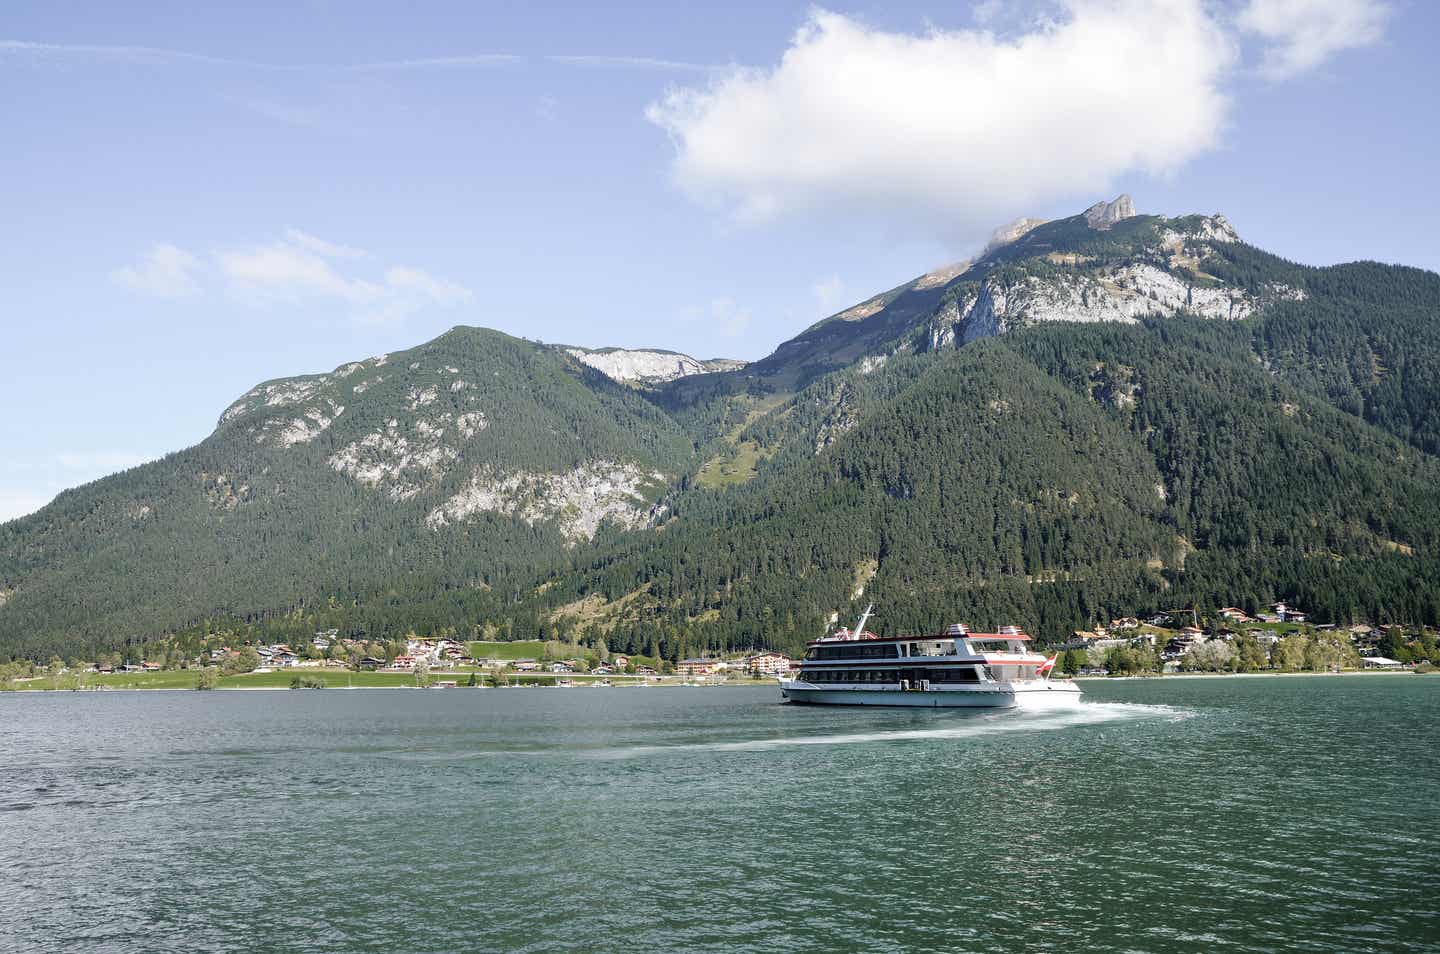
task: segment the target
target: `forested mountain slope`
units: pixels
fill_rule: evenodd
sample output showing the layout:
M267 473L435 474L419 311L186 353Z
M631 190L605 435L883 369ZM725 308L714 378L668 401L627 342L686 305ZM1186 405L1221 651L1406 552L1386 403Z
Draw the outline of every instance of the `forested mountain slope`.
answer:
M52 650L176 628L210 614L262 614L321 592L356 592L439 575L455 586L483 586L520 568L532 574L571 547L600 533L646 524L651 506L688 460L691 444L667 417L639 395L559 351L481 329L459 328L417 349L345 365L331 373L259 384L225 411L214 434L193 448L63 494L42 512L0 527L0 578L8 598L0 609L0 646Z
M748 433L791 445L749 485L732 492L690 497L656 541L627 539L537 597L552 608L589 598L630 624L661 617L660 635L688 646L748 645L756 633L785 646L872 598L884 608L885 627L922 628L959 613L976 626L1020 622L1053 639L1085 621L1165 606L1261 605L1277 597L1295 598L1325 617L1436 619L1440 614L1440 461L1268 374L1254 359L1243 327L1172 318L1138 326L1049 325L946 353L902 360L892 373L915 380L895 400L856 401L852 426L816 452L812 440L826 425L796 410L753 425ZM796 404L826 408L838 393L860 393L853 380L821 381L800 395Z

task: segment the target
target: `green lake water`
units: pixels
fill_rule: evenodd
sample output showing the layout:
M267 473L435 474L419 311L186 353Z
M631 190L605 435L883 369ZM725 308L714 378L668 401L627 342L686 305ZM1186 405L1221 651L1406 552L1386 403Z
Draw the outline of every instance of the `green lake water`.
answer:
M1060 713L814 708L780 705L776 688L0 694L0 951L767 951L1440 951L1440 677L1385 676L1087 681L1083 707Z

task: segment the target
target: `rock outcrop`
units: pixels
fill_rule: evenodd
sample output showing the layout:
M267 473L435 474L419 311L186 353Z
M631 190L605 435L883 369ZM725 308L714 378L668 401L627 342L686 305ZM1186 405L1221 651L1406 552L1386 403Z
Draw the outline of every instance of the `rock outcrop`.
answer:
M477 469L459 492L431 512L426 519L428 527L437 530L481 512L507 513L530 524L553 522L571 545L593 538L602 523L609 522L627 530L644 526L651 511L643 489L649 485L664 485L667 476L657 471L648 471L634 463L609 460L588 461L564 473L536 473L520 470L505 472L489 465Z
M697 359L688 355L661 350L637 349L604 349L594 350L576 347L564 347L565 352L616 381L623 383L658 384L697 374L738 369L744 366L746 362L728 359Z
M1129 195L1123 194L1110 202L1099 201L1084 212L1087 224L1092 228L1098 230L1106 230L1116 223L1136 215L1132 200Z

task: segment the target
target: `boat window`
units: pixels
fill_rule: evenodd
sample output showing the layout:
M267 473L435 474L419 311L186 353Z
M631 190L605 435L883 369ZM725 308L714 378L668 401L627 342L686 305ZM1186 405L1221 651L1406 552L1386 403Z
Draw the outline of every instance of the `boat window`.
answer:
M974 667L947 668L941 669L930 669L927 675L931 682L954 683L975 683L979 681L979 677Z
M896 652L893 644L862 643L835 645L828 645L813 647L807 653L807 659L827 660L895 658Z

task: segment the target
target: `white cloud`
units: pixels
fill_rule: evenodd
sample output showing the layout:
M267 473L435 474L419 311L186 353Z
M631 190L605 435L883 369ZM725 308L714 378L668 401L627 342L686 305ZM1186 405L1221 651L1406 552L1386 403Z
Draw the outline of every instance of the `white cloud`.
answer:
M737 337L745 332L754 318L750 310L739 305L734 299L727 297L713 298L709 306L709 319L718 326L721 333L727 337Z
M885 32L840 14L815 9L774 69L736 69L702 87L674 87L646 111L649 119L670 133L677 150L673 172L678 184L694 197L727 209L742 222L757 222L796 212L825 212L909 229L918 221L930 232L980 241L994 222L1059 200L1100 195L1122 174L1137 171L1163 175L1219 143L1229 103L1221 86L1237 57L1233 38L1208 14L1204 0L1066 0L1064 17L1003 38L983 30L931 31L921 36Z
M839 305L843 299L845 288L844 284L837 274L828 277L816 282L812 286L812 292L820 305L825 309L832 309Z
M268 245L244 249L218 252L216 257L222 274L239 288L287 295L312 294L339 298L353 303L364 304L376 301L383 293L383 288L374 282L342 276L325 256L309 247L306 243L293 241L288 237Z
M544 58L549 61L569 65L631 68L678 71L706 71L717 67L698 63L639 56L585 55L551 55Z
M394 292L412 292L446 307L471 301L472 292L460 284L434 276L420 269L406 266L395 266L387 270L386 275L387 286Z
M138 264L115 269L110 276L119 283L136 291L162 298L181 298L195 294L199 288L194 276L199 261L191 254L171 243L156 243L142 258Z
M398 320L429 306L452 307L468 303L474 296L468 287L411 265L380 266L366 250L333 242L291 227L272 243L217 250L207 262L171 244L156 244L138 265L115 270L112 274L117 281L144 293L171 298L217 290L221 281L242 298L260 301L298 301L304 299L330 299L350 308L353 317L371 323Z
M369 253L364 250L329 242L301 230L293 228L286 228L284 235L287 242L327 258L346 259L366 258Z
M220 272L237 292L284 299L315 297L335 299L355 308L354 317L371 324L399 320L427 306L451 307L469 302L474 294L463 285L412 266L389 266L377 274L356 274L354 268L372 257L365 250L338 244L294 228L286 230L282 238L266 245L223 251L215 255Z
M1237 23L1243 31L1257 35L1268 43L1261 69L1271 78L1284 79L1314 68L1337 52L1369 45L1380 41L1391 12L1389 5L1381 0L1250 0L1237 16Z
M156 47L104 44L61 44L10 39L0 41L0 55L28 57L33 60L52 58L70 58L135 65L157 65L180 63L276 72L316 71L349 72L416 70L491 67L525 62L525 57L506 52L486 52L460 55L349 63L275 63Z

